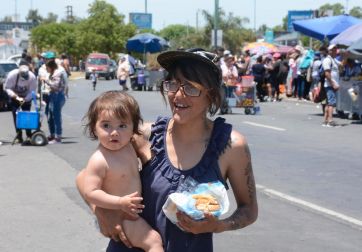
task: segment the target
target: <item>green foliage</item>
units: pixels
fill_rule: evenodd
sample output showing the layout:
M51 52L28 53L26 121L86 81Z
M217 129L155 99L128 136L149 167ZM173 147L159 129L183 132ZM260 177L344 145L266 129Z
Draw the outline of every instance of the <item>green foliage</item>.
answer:
M357 18L362 18L362 8L358 6L359 7L354 7L350 10L349 15L352 16L353 16Z
M223 46L228 49L235 53L239 51L243 43L251 41L255 41L255 35L251 29L246 29L243 25L249 23L249 19L235 16L231 13L226 14L220 7L218 19L218 29L223 30ZM206 25L204 31L203 44L210 48L211 42L211 33L214 27L214 16L203 9L202 13L206 21Z
M31 42L37 52L41 52L47 50L53 50L59 53L67 53L77 59L83 58L91 52L95 51L109 54L114 57L118 53L125 50L126 40L134 35L136 31L136 27L132 24L124 24L124 16L118 13L115 7L102 0L95 0L89 7L89 17L83 20L75 19L70 22L68 19L67 22L56 23L56 15L49 13L48 18L49 23L44 22L31 30Z
M60 53L64 52L71 53L76 53L77 50L76 45L76 40L75 27L69 24L65 23L47 23L39 25L31 30L31 43L36 47L36 51L41 52L47 50L52 50L56 51Z
M136 27L130 24L126 25L124 23L124 16L119 13L113 5L109 4L102 0L95 0L90 6L89 11L88 9L89 16L88 18L79 23L79 31L78 42L82 49L82 54L85 55L90 52L95 51L109 54L115 56L116 53L125 50L126 39L134 35L136 31Z
M56 23L58 18L58 15L54 14L55 13L50 12L46 18L43 18L42 23Z
M175 25L170 25L166 27L159 32L159 35L169 41L171 49L176 49L182 47L186 48L193 47L197 47L195 46L194 46L196 41L197 41L200 36L197 36L195 28L193 27L188 26L188 25L177 24Z
M12 22L13 18L10 16L4 16L2 20L0 21L5 22Z
M26 20L27 22L31 22L35 24L39 24L43 21L43 17L39 14L37 9L30 9L27 16L26 15Z
M332 10L333 11L333 15L340 15L344 13L344 6L342 4L338 3L332 5L330 4L325 4L319 7L319 14L320 16L324 16L328 10Z

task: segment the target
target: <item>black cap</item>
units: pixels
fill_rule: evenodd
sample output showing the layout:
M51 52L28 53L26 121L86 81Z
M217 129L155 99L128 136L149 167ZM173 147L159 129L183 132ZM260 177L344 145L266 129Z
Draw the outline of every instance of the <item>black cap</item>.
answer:
M167 51L160 54L157 58L158 63L164 68L169 71L173 65L179 61L184 60L190 60L201 63L205 64L211 67L213 71L217 75L219 80L221 81L222 77L221 69L215 64L218 60L218 56L214 53L208 52L201 48L193 48L182 51L180 50L174 51Z

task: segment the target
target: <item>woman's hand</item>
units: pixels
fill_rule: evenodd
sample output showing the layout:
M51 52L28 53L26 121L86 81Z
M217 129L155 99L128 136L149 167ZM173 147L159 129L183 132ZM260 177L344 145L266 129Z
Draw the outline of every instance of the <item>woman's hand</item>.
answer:
M177 214L178 224L184 231L196 234L204 233L213 232L217 231L218 226L220 223L218 219L210 213L204 213L205 218L202 220L198 220L196 221L194 220L186 214L182 212L178 211Z
M127 238L121 225L126 216L125 215L122 211L110 210L97 207L96 207L94 212L97 218L100 229L100 232L106 237L112 238L114 240L118 242L118 241L122 241L125 245L131 249L132 245ZM128 216L127 219L131 219Z

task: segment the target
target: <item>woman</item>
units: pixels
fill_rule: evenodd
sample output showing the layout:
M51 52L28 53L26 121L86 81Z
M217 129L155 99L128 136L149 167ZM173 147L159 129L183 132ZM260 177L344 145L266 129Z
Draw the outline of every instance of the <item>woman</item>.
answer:
M49 74L48 78L44 79L44 84L48 86L50 90L46 109L48 116L48 124L50 135L48 138L50 144L56 144L61 143L62 131L62 117L61 112L63 107L65 103L65 93L66 81L64 78L62 70L58 68L58 65L53 58L46 63L46 69Z
M134 146L143 165L141 176L145 209L141 215L149 224L161 234L165 250L169 252L186 251L212 251L212 233L239 229L249 225L257 219L257 206L255 186L249 149L244 137L222 119L218 118L213 121L207 117L207 113L214 115L220 107L222 94L221 93L222 74L220 70L214 63L216 55L196 49L185 51L171 51L163 53L158 56L158 63L169 72L161 88L161 94L166 94L172 113L171 118L160 118L150 127L144 129L144 136L134 136ZM188 175L201 183L219 180L228 188L226 181L229 180L238 207L230 217L220 220L206 213L203 221L195 221L178 211L178 224L184 231L169 221L162 212L162 207L169 194L175 192L178 186ZM130 245L119 224L124 216L118 212L95 208L95 212L97 216L102 234L114 238L110 241L107 252L131 251L140 251L135 249L129 249L123 244ZM77 178L77 185L81 193L84 193L82 182L83 176L82 171Z

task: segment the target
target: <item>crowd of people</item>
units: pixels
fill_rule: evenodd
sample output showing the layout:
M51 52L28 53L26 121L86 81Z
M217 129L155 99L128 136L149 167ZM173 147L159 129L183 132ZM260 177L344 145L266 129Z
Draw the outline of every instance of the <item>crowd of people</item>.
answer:
M62 54L60 58L57 58L54 52L45 52L33 57L24 50L18 68L10 71L5 81L4 88L8 96L9 96L16 134L15 143L26 145L31 144L31 130L27 129L25 141L23 138L22 130L17 128L16 121L16 112L20 109L24 111L30 111L34 99L41 96L45 108L44 113L47 118L48 126L49 130L48 143L53 144L61 143L62 139L62 109L68 95L68 78L71 74L69 61L66 55Z
M324 97L321 101L324 109L324 114L325 118L322 124L323 126L334 127L338 125L333 121L333 113L336 107L340 78L347 80L354 76L361 75L361 63L343 55L343 51L338 49L336 45L322 46L316 51L297 45L286 53L281 53L277 52L259 55L255 53L251 54L249 50L239 53L239 55L234 55L228 50L221 48L216 51L220 58L219 62L223 75L223 80L226 86L226 97L232 97L237 83L242 83L242 76L249 75L253 76L256 84L256 100L259 102L267 102L282 101L281 93L284 92L286 97L290 97L305 101L317 102L316 98L317 92L325 93Z

